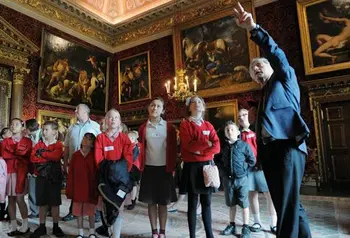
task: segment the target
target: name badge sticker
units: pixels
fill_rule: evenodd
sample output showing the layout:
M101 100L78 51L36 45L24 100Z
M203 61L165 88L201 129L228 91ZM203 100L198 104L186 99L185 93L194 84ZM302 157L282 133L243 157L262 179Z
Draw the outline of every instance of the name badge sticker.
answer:
M208 130L203 130L203 135L209 136L210 135L210 131Z
M108 147L104 147L104 151L110 151L114 150L114 146L106 146Z
M119 198L124 198L126 194L124 191L119 189L117 193L117 196L121 197Z

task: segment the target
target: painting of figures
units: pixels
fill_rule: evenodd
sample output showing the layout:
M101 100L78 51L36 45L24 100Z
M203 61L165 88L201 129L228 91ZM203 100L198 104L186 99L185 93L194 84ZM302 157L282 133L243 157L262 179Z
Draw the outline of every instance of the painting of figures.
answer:
M41 57L41 64L39 76L38 99L39 102L53 105L57 105L65 107L74 108L81 103L87 104L93 111L100 112L105 112L108 104L108 86L109 64L109 55L95 50L89 49L77 43L69 41L43 30Z
M313 74L333 71L343 69L348 69L350 66L350 20L349 1L312 0L299 0L297 4L298 10L299 24L301 35L304 62L306 74Z
M148 51L126 58L122 59L118 61L119 97L119 103L121 104L150 99L151 95L150 59L149 53Z
M249 91L253 89L257 89L256 84L252 82L248 69L251 58L258 56L256 46L252 45L245 30L236 25L235 20L230 11L225 10L219 14L214 14L200 20L186 23L182 26L175 28L174 36L176 61L175 63L177 68L184 68L190 80L197 79L199 94L203 96L212 96L238 92ZM249 10L251 3L246 3Z

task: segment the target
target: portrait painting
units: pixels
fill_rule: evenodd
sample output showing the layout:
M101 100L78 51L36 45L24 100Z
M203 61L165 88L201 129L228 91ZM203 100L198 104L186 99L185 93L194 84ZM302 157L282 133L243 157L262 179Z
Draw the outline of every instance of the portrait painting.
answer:
M246 30L238 27L232 14L232 9L228 9L181 25L175 27L173 35L175 58L175 67L185 69L190 81L197 80L199 95L204 96L211 96L242 92L258 89L257 84L253 82L249 74L249 66L251 59L258 55L258 51L256 45L250 41ZM250 2L243 4L245 9L253 13L254 17L254 11Z
M123 104L137 101L146 100L151 98L151 88L150 65L150 55L149 51L148 51L126 58L122 59L118 61L119 102L119 104Z
M231 100L215 102L206 103L205 120L209 121L214 127L217 132L219 136L224 136L224 126L227 121L231 120L235 122L236 124L238 121L238 102L235 98L235 100Z
M41 103L71 108L75 108L78 104L83 103L88 105L93 112L104 112L107 110L108 102L109 55L105 53L85 47L79 44L62 38L47 31L43 31L42 39L41 62L39 74L38 101Z
M301 40L303 53L305 71L306 75L328 72L344 69L348 69L350 65L350 1L313 0L298 0L297 5Z
M42 126L47 121L55 121L58 125L59 139L63 142L67 132L67 131L70 125L75 123L75 118L74 114L70 114L58 112L54 112L46 110L38 110L37 115L37 119L38 123Z

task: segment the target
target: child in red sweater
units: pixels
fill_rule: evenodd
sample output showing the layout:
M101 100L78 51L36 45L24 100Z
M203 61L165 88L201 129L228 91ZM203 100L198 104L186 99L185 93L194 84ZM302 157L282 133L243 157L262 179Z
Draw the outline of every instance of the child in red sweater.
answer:
M219 139L215 130L211 123L203 119L205 108L205 102L200 96L192 96L186 103L187 108L190 115L187 119L182 121L180 125L180 135L181 153L184 163L179 191L180 194L184 194L188 193L188 221L190 236L191 238L195 237L196 225L196 212L199 195L202 208L202 216L207 238L213 238L211 215L211 195L214 189L211 187L206 187L204 183L203 170L203 166L210 164L213 159L214 155L220 152L220 144Z
M67 198L72 199L73 203L72 213L77 217L77 222L79 235L77 236L82 238L84 236L83 227L83 216L89 216L89 238L96 237L95 232L95 213L98 200L97 181L97 168L95 162L94 151L95 135L91 133L86 133L83 138L81 145L81 149L73 153L69 168L68 178L66 192Z
M18 118L12 118L10 128L13 134L11 138L7 138L3 140L1 148L1 154L7 164L7 171L8 175L7 177L6 194L8 195L9 205L8 211L11 222L11 229L7 236L17 236L25 234L29 232L28 223L28 209L24 199L24 195L27 194L28 188L27 177L29 160L32 147L31 139L23 137L24 124L22 120ZM22 225L19 230L17 230L16 209L16 203L18 204L23 221Z
M58 135L58 124L53 121L46 121L43 126L42 131L42 138L33 148L31 156L31 160L34 164L34 173L37 177L35 183L35 187L36 205L40 206L39 213L40 226L30 236L30 238L36 238L47 234L46 225L46 218L48 207L51 207L51 211L53 220L53 234L57 237L63 237L64 233L58 225L59 217L59 207L61 204L61 195L62 173L60 160L62 159L63 153L63 144L59 141L57 141Z

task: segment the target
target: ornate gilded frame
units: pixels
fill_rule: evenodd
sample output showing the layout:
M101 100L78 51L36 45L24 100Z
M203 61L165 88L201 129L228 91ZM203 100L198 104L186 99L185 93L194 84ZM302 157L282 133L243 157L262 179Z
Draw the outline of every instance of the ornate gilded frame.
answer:
M47 110L38 110L37 113L37 120L40 125L44 124L43 123L43 118L44 116L49 117L58 118L56 119L61 119L70 120L70 124L74 124L76 121L75 116L72 114L60 112L55 112Z
M146 51L121 59L118 60L118 88L119 104L124 104L147 100L151 99L151 79L150 56L150 51ZM141 56L146 54L147 56L147 81L149 82L145 83L148 85L148 94L146 97L134 100L123 102L122 103L122 98L121 89L122 91L121 84L123 83L121 79L122 79L121 71L121 67L123 67L123 61L127 61L134 58L136 60Z
M184 30L217 20L232 15L232 5L228 8L224 8L217 12L210 12L218 9L210 9L206 11L205 7L202 6L197 9L190 12L196 12L196 10L202 9L203 14L198 16L194 18L190 18L190 21L177 25L173 29L173 41L175 70L184 67L182 48L181 42L182 38L181 32ZM227 86L220 86L220 87L201 90L198 91L198 94L203 97L208 97L212 96L239 93L255 90L259 89L259 87L255 82L251 81L250 82L240 83ZM249 57L250 60L255 57L259 56L259 50L256 44L249 39L249 34L247 31L247 34ZM248 1L241 3L245 9L253 14L254 19L255 17L255 12L251 1ZM246 64L247 68L250 66Z
M325 148L325 139L323 133L323 117L322 104L333 102L347 101L350 100L350 75L344 75L346 76L328 78L326 79L315 80L308 82L303 82L302 85L308 88L309 104L310 102L310 109L313 113L314 123L314 127L316 140L317 152L317 156L319 164L319 171L320 181L321 185L327 184L329 175L326 159Z
M225 108L223 107L233 108L229 111L233 113L232 118L229 118L229 119L234 121L237 125L238 121L238 102L237 98L232 100L218 101L206 103L206 108L205 119L212 123L213 123L208 117L208 110L212 109ZM216 129L218 129L217 127Z
M5 119L6 120L4 126L9 126L10 111L8 110L10 107L10 103L12 92L12 82L10 81L1 79L1 76L0 79L0 90L3 91L6 100L3 101L4 107L2 107L6 110L0 112ZM0 77L1 75L1 69L0 71Z
M322 66L314 66L314 61L312 48L311 44L309 24L308 23L307 8L319 4L327 2L329 0L298 0L296 4L297 4L297 9L299 24L301 42L304 61L305 74L308 75L334 71L338 70L347 69L350 67L350 60L346 62L338 63Z
M95 56L96 53L103 54L98 50L93 49L92 47L83 45L75 40L67 39L43 28L42 30L41 43L41 49L40 53L41 59L38 77L37 98L37 102L49 105L59 106L62 107L75 109L76 106L80 103L88 104L92 112L102 113L107 112L108 108L109 97L110 71L110 65L111 57L107 52L104 56L106 61L105 72L104 72L105 85L104 89L105 93L104 95L105 101L103 110L99 110L94 108L89 105L89 102L80 98L79 102L72 103L68 102L63 102L53 101L56 99L53 97L47 98L43 98L45 94L42 92L45 91L42 86L44 86L43 81L43 76L46 70L44 67L47 60L44 56L46 52L45 46L48 43L44 40L50 35L56 38L59 43L60 39L68 42L75 45L75 49L79 47L84 50L90 52L91 56ZM72 64L76 68L80 68L73 64L75 61L69 63L69 67L72 68ZM71 80L70 84L74 83L78 84L78 81L74 82ZM85 61L89 61L85 58L79 60ZM61 59L63 58L57 58L57 61ZM84 67L80 70L86 70ZM94 71L97 71L96 67ZM52 66L46 67L48 68Z

